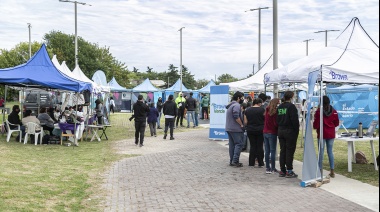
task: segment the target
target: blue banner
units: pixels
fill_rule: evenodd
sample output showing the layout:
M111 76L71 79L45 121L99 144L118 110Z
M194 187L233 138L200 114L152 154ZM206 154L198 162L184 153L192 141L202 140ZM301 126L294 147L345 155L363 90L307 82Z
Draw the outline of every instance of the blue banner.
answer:
M224 140L228 139L228 136L225 130L226 116L226 110L227 112L226 105L228 104L229 100L229 96L228 94L229 90L229 86L227 85L220 85L216 86L211 86L210 89L210 126L209 139Z

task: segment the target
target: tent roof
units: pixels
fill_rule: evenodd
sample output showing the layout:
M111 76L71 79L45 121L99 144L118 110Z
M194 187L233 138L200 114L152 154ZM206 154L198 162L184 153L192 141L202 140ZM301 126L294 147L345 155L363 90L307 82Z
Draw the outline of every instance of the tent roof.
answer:
M99 85L102 89L102 91L105 91L110 92L110 89L106 79L106 76L104 72L100 70L97 70L94 74L92 78L93 81Z
M111 93L112 91L116 91L125 92L132 91L132 89L127 89L124 87L120 86L114 77L113 77L109 83L108 84L110 87Z
M273 70L273 55L271 55L269 59L266 62L261 68L259 71L258 71L252 76L245 79L233 82L227 83L221 83L221 85L229 85L230 92L231 91L239 91L243 92L256 91L261 91L265 90L264 79L264 75ZM279 67L283 67L283 66L279 61L278 64Z
M180 92L181 90L181 85L182 84L182 91L185 92L190 91L181 83L181 81L181 79L178 79L175 84L170 87L166 89L165 90L165 91L169 91Z
M0 83L20 87L32 87L47 88L80 92L84 90L91 90L91 84L86 82L76 80L62 74L52 62L49 57L44 43L39 50L24 64L14 67L4 69L0 69Z
M326 90L327 93L348 93L363 92L376 91L378 90L378 86L365 84L357 85L358 86L351 85L345 84L347 85L344 85L336 87L327 87Z
M204 93L210 93L210 87L214 85L216 85L214 81L213 80L209 80L211 81L204 87L198 90L199 92Z
M135 92L153 92L160 91L155 87L153 86L148 77L146 80L139 85L133 88L132 91Z
M275 70L265 75L265 84L287 82L307 82L309 73L322 70L322 80L328 82L351 83L379 83L379 47L369 36L361 26L358 18L353 18L350 23L345 29L330 45L319 50L310 55L295 61L281 68Z

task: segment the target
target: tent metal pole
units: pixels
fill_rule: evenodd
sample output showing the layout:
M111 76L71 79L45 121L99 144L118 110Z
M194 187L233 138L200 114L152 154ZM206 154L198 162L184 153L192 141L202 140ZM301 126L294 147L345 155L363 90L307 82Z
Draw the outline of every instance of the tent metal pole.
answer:
M5 94L4 98L5 102L4 100L4 104L3 107L4 105L4 110L5 110L5 109L7 102L7 91L8 87L9 86L5 85ZM5 121L5 111L4 112L3 115L3 122L2 123L6 122Z
M318 165L319 163L321 150L325 149L323 148L324 144L323 139L323 109L324 111L323 104L323 93L322 95L323 88L322 71L322 66L321 68L321 72L320 77L321 75L320 82L320 115L320 121L319 125L320 129L319 147L318 156ZM318 167L320 168L321 177L321 181L323 181L323 165L322 163L322 167Z

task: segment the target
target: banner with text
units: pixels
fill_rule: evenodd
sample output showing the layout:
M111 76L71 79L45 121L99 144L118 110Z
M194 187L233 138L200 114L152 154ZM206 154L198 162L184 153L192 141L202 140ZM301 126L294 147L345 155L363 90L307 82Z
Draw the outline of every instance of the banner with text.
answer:
M226 111L227 111L226 107L229 102L229 96L228 94L229 90L229 86L227 85L217 85L215 86L211 86L210 89L210 124L209 139L220 140L227 140L228 136L225 130L226 116Z

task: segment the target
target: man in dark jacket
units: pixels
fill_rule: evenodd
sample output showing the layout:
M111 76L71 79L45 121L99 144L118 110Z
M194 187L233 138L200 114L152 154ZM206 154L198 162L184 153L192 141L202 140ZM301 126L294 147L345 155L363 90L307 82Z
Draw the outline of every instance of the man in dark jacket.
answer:
M293 163L294 155L296 148L297 140L299 132L299 121L298 112L296 107L291 101L295 94L291 91L286 91L284 95L284 101L277 109L278 136L280 145L280 166L281 170L279 174L280 177L295 178L298 176L293 170Z
M8 117L8 120L12 125L9 126L12 130L17 128L18 127L14 125L20 125L20 128L22 132L22 135L21 140L25 133L25 126L23 126L21 120L19 116L20 108L18 105L14 105L12 109L12 111ZM18 141L20 140L20 136L19 134L16 138L16 141Z
M157 129L163 129L159 126L161 126L160 123L160 119L161 119L163 104L162 99L160 96L158 99L156 108L157 108L159 114L157 122L158 126Z
M186 103L185 106L187 110L187 128L191 127L190 126L190 115L191 115L193 123L193 127L197 126L195 124L195 115L196 101L193 97L193 93L191 91L190 93L190 97L186 99Z
M174 130L174 122L175 118L177 115L178 114L177 105L173 100L173 95L169 95L168 99L163 105L163 111L165 118L165 124L164 137L162 138L166 139L167 135L168 128L170 128L170 140L174 140L173 132Z
M148 106L145 103L142 95L140 95L138 96L138 100L133 106L134 116L133 114L135 121L135 144L140 146L141 147L143 146L145 129L146 127L146 120L147 114L150 110ZM139 137L140 139L140 145L139 142Z

